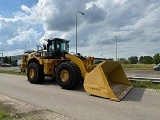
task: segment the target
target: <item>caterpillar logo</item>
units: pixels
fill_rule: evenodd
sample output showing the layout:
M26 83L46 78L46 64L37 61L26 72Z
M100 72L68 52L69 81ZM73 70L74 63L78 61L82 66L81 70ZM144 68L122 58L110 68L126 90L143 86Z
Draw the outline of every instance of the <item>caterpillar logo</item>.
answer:
M101 89L100 88L96 88L90 87L91 90L101 91Z

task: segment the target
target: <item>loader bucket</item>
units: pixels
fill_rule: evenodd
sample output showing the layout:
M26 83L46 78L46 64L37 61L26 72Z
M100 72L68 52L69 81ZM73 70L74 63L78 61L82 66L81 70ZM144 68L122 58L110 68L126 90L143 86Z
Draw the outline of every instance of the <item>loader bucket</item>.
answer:
M107 61L100 63L98 66L93 69L90 73L86 73L86 75L84 81L84 85L83 85L86 92L93 95L106 98L117 101L120 101L133 87L131 84L131 83L127 78L122 67L120 62L112 61Z

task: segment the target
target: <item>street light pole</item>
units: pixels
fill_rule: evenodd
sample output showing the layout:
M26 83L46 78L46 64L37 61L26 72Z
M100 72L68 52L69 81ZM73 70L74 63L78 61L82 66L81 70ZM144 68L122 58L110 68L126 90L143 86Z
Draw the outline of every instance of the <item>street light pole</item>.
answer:
M82 12L78 11L76 11L76 55L77 53L77 13L80 13L82 15L86 15Z
M2 59L1 60L3 64L3 46L1 46L2 48L2 53L1 51L2 57Z
M2 47L2 64L3 62L3 45Z
M116 40L116 62L117 60L117 36L115 36Z
M2 49L2 54L1 52L2 56L2 63L3 63L3 45L1 45ZM6 46L4 46L4 47L8 47Z
M25 53L26 51L26 41L25 43Z

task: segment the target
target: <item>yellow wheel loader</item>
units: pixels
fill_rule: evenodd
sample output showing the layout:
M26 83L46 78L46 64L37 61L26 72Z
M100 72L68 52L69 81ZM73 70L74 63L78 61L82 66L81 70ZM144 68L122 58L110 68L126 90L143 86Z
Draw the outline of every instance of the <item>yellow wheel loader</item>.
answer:
M83 85L86 92L92 95L107 98L112 100L119 101L133 88L130 82L127 78L124 72L120 63L121 62L113 61L105 61L101 63L96 66L94 63L94 57L85 57L83 56L79 53L75 54L73 53L69 53L69 41L64 39L56 38L52 39L46 39L47 43L47 45L42 46L44 47L39 46L37 47L37 51L22 55L22 58L21 71L26 72L27 72L27 77L29 82L33 84L42 83L46 75L56 80L60 87L68 90L73 89L82 81L83 81Z

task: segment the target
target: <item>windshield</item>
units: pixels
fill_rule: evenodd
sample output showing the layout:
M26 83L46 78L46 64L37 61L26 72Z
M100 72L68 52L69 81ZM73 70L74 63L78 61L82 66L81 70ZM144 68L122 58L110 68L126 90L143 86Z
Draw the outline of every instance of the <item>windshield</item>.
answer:
M61 46L60 44L61 48L61 52L69 52L69 50L68 45L69 47L68 43L64 42L61 42Z
M69 45L67 41L61 41L55 40L57 41L49 41L48 44L47 49L48 47L48 51L57 52L64 52L68 53L69 51Z
M54 42L53 40L50 44L49 42L49 51L54 51Z

